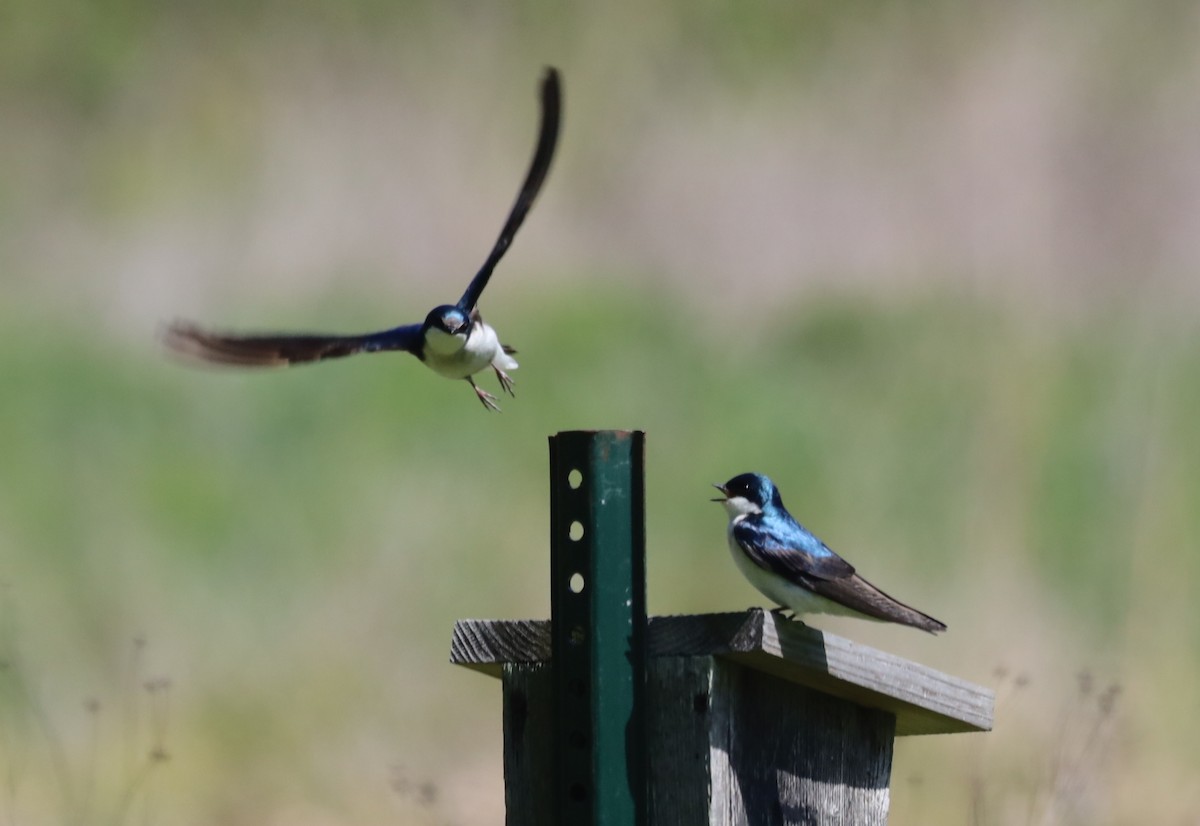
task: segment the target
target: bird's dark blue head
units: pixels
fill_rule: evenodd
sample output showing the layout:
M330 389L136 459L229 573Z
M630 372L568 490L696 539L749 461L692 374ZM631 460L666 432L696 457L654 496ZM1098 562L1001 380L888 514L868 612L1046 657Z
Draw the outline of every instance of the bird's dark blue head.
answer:
M756 512L764 510L769 506L784 508L778 489L767 476L755 473L743 473L732 478L724 484L714 486L724 494L723 498L712 500L733 506L737 506L738 510L752 511Z
M472 322L468 314L458 307L453 305L442 305L435 308L428 313L424 323L424 328L426 332L430 330L438 330L451 336L459 334L467 335L470 331Z
M422 351L422 360L431 355L443 357L453 357L462 351L474 327L470 315L457 306L443 305L432 309L427 316L421 330Z

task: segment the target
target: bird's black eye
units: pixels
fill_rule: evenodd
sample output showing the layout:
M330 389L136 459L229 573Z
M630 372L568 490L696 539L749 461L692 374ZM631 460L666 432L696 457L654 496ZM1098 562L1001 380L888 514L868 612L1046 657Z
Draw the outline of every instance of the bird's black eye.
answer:
M757 491L757 481L753 475L749 474L742 474L735 477L726 483L725 489L730 497L753 498Z

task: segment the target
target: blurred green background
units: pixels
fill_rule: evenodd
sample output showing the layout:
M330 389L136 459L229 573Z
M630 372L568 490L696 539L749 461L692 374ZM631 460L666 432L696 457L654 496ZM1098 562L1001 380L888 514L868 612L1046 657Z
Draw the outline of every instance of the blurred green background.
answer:
M8 0L0 27L0 823L493 824L503 822L499 684L446 663L454 618L547 616L547 434L570 428L643 428L647 434L650 607L654 613L736 610L764 601L731 566L709 484L752 469L773 475L792 511L877 583L950 624L944 637L834 618L813 623L999 690L995 733L901 741L893 775L892 824L1200 823L1200 616L1193 599L1200 582L1200 278L1200 9L1111 2L648 4L266 2L201 4ZM156 331L177 315L222 327L362 331L413 320L460 293L498 232L533 147L537 77L551 63L565 75L565 128L550 183L481 302L486 316L521 353L516 397L489 416L464 384L439 380L409 357L380 356L262 375L185 369L160 352Z

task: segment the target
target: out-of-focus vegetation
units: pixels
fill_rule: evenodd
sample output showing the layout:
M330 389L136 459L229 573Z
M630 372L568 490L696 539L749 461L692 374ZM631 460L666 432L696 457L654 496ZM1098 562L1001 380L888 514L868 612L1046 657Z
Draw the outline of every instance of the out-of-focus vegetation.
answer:
M708 502L707 484L750 469L773 475L793 512L879 584L949 623L943 638L839 619L816 624L1000 689L995 733L902 741L895 762L892 823L1186 823L1199 817L1200 616L1192 607L1200 578L1200 326L1195 304L1200 263L1197 12L1119 4L815 4L771 7L603 4L560 11L533 3L481 8L314 2L294 4L9 3L0 25L0 822L500 823L499 686L445 663L454 618L547 614L546 435L566 428L627 427L647 430L650 606L655 613L731 610L762 602L726 559L723 514ZM544 63L562 68L568 97L562 147L546 191L481 302L487 317L520 352L517 392L498 416L406 356L375 356L274 374L187 370L158 351L156 326L177 314L228 327L364 330L410 320L459 294L498 230L533 144L536 79Z

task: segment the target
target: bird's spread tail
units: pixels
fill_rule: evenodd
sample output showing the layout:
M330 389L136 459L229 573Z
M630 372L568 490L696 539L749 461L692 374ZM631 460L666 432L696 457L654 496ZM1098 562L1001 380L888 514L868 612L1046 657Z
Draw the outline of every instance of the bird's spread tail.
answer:
M506 345L501 345L501 351L497 353L491 364L500 371L507 371L516 370L519 366L518 362L510 356L516 352L516 350Z

